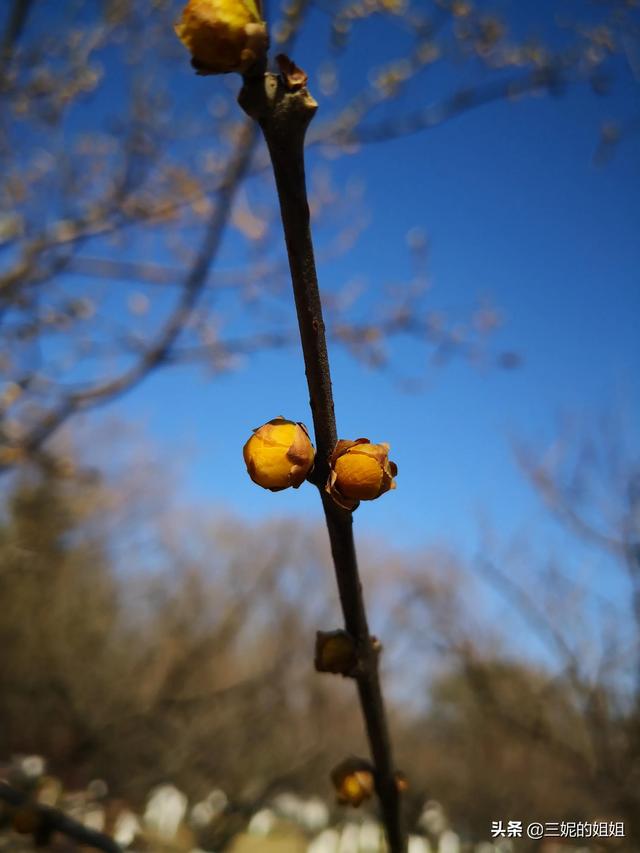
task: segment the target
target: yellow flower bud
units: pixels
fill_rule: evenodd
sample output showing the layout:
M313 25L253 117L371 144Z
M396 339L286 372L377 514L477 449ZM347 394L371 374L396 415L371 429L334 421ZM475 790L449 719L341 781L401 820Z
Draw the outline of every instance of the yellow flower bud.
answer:
M258 428L244 446L243 453L248 472L252 480L259 485L272 491L278 491L292 486L297 489L305 479L313 466L315 453L307 431L304 425L278 417Z
M336 798L338 803L358 807L364 801L372 797L374 789L374 774L372 765L367 760L354 757L349 757L340 763L331 773L331 778L336 791Z
M316 671L338 674L345 676L351 675L357 663L356 643L346 631L340 629L332 632L324 632L318 631L316 635L315 664Z
M361 500L373 500L389 490L397 488L393 478L397 475L397 466L388 459L389 445L385 443L377 444L370 443L368 439L360 438L355 441L339 440L330 460L331 470L326 490L340 506L353 511Z
M191 53L193 66L202 74L226 73L236 71L242 73L266 54L268 38L265 24L262 20L255 0L190 0L183 11L181 21L175 25L176 34Z

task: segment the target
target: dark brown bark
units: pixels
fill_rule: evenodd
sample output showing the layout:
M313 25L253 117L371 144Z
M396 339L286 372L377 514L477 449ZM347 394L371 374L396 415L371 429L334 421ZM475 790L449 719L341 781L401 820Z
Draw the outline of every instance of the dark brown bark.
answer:
M271 74L246 79L239 100L244 110L260 124L269 150L275 177L290 267L315 434L317 454L312 480L319 489L323 505L346 630L356 639L359 662L355 676L375 771L376 787L390 849L394 853L406 851L406 838L402 822L399 794L396 783L391 744L378 670L378 652L370 636L353 535L352 513L339 507L325 491L329 470L329 460L337 440L337 435L328 352L310 228L304 164L304 141L306 130L318 106L296 73L288 75L286 69L292 67L282 63L285 70L283 77Z

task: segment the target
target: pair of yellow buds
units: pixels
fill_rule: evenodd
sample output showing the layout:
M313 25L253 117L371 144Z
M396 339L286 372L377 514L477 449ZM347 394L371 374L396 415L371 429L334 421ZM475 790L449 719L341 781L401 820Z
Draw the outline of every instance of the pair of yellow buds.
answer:
M303 424L278 417L257 428L244 446L243 453L248 472L253 481L264 488L277 491L290 487L298 488L312 470L315 458L315 452L307 430ZM353 511L361 500L371 500L396 487L394 478L397 474L397 466L388 459L389 444L374 444L364 437L354 441L342 440L338 441L330 459L330 475L325 489L341 507Z

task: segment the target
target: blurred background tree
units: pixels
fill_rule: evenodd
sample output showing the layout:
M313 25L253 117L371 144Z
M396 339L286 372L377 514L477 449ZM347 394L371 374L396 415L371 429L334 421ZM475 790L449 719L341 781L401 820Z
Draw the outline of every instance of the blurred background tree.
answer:
M165 367L197 365L220 382L244 357L296 344L286 270L263 152L235 107L237 80L193 80L170 26L181 4L167 1L86 3L13 0L2 9L0 153L0 460L5 470L0 550L0 757L36 751L71 788L104 777L115 794L140 807L150 787L171 779L194 799L221 785L230 798L229 822L206 847L220 848L272 794L287 789L328 796L328 770L343 754L345 740L362 751L362 734L349 687L311 672L313 632L333 627L336 613L323 534L297 517L260 522L182 504L172 459L159 454L151 472L109 460L129 441L121 425L89 423L82 454L49 441L73 416L114 400ZM543 455L540 440L517 452L522 470L549 511L512 543L488 529L472 559L463 545L401 547L372 539L363 553L392 699L401 762L410 777L409 805L413 822L428 797L440 800L464 839L485 839L493 819L624 819L629 850L638 848L640 737L637 450L611 428L590 437L573 428L556 436ZM424 132L488 103L567 94L574 85L601 97L620 78L637 82L638 10L634 1L567 4L559 18L545 13L542 33L515 4L364 2L298 2L268 8L275 46L291 50L308 71L323 105L310 134L313 204L332 337L353 355L399 379L412 358L397 338L409 336L415 360L437 366L455 356L513 367L518 357L485 341L501 321L491 303L434 310L427 272L428 242L421 227L386 249L410 271L365 291L335 263L361 242L371 217L369 191L345 180L340 161L374 143ZM623 117L592 138L598 162L605 162L636 127ZM208 429L220 432L229 404L223 394ZM561 520L568 539L557 549L551 517ZM447 460L466 484L465 459Z
M11 0L4 8L0 82L3 118L0 130L2 185L0 308L0 437L4 467L37 450L71 415L105 403L130 390L157 368L182 362L202 364L212 376L233 369L239 356L296 342L288 308L288 283L282 248L274 233L276 212L257 134L235 109L236 79L184 90L185 58L170 25L180 8L173 0L149 3L108 0L98 3L62 2L53 7L30 0ZM363 144L425 131L483 104L537 94L561 95L567 86L587 82L600 95L637 57L638 24L635 3L624 0L561 9L539 36L509 8L492 10L457 0L420 4L391 0L326 4L299 0L267 9L275 50L299 50L324 106L309 139L317 154L312 178L314 223L321 240L320 263L350 250L368 220L366 200L352 188L337 185L331 176L331 161ZM394 281L391 296L378 289L359 302L354 280L333 282L325 292L332 335L365 361L382 366L388 359L385 338L407 333L441 359L456 353L476 358L485 336L500 322L498 314L485 305L462 332L459 321L431 310L426 294L426 239L417 229L408 242L415 266L409 282ZM621 131L609 121L604 129L602 153ZM362 56L373 38L377 51L364 62ZM513 354L497 354L503 365L513 365Z
M624 821L632 850L638 843L639 701L640 633L637 620L639 515L637 498L638 452L618 417L610 415L583 421L568 418L547 448L518 447L518 459L530 484L568 537L561 551L546 543L534 545L539 534L533 529L510 545L487 533L475 559L457 579L462 591L446 594L419 565L405 576L398 601L404 631L415 629L414 646L422 649L430 642L445 669L431 681L427 714L411 732L425 738L424 786L432 785L462 821L479 834L495 814L545 814L545 820L567 820L569 815L618 814ZM497 593L503 604L482 605L483 588ZM435 561L440 577L448 570L441 556ZM410 741L407 756L417 747Z
M153 553L152 562L119 561L114 550L126 535L119 512L131 504L124 485L112 485L78 467L77 473L42 470L22 473L10 494L0 535L0 696L0 754L43 753L67 785L82 786L97 775L140 810L151 787L171 780L195 801L219 785L233 803L216 830L218 839L234 836L254 812L283 790L328 796L328 771L348 743L363 747L358 714L347 682L317 676L309 664L314 629L330 624L337 607L331 587L327 547L321 530L287 518L256 526L233 518L213 521L196 513L154 508L146 519L146 553ZM452 824L465 839L482 839L498 815L544 816L545 820L624 820L628 850L638 845L639 689L640 631L630 616L636 602L638 518L634 487L639 461L620 452L622 436L589 430L582 440L574 433L561 436L568 450L541 464L526 456L526 468L539 495L568 521L580 548L592 534L600 537L613 579L572 572L570 551L560 553L488 540L474 562L436 549L409 554L373 543L364 549L377 624L383 628L399 761L411 779L408 803L412 827L430 797L443 803ZM589 517L603 498L612 510L608 529L592 529ZM616 595L601 590L620 585Z

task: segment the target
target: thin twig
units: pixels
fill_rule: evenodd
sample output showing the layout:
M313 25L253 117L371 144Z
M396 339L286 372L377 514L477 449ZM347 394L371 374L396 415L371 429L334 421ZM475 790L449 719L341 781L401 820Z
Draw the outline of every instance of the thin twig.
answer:
M16 45L20 38L24 30L31 7L33 6L34 0L14 0L12 8L10 12L0 48L0 89L4 84L5 73L9 66L12 60Z
M179 300L154 340L139 356L135 363L117 376L95 384L83 390L67 394L58 403L42 416L30 430L16 444L17 449L27 455L38 451L45 441L71 416L79 411L84 411L109 402L138 385L154 368L170 359L172 349L192 316L208 281L209 268L220 246L235 195L250 165L256 137L253 126L249 123L244 129L235 153L228 163L225 181L221 184L215 206L205 231L199 252L185 278ZM0 473L9 468L11 464L0 463Z
M378 671L378 655L370 636L355 550L351 513L339 507L324 490L329 471L329 459L337 440L337 436L328 353L310 229L304 165L304 141L306 130L318 106L298 77L285 79L269 72L263 76L246 78L239 100L243 109L259 123L265 138L274 170L288 254L311 406L317 450L313 481L320 491L326 519L339 593L346 629L356 639L360 664L356 676L358 691L371 752L375 767L376 787L391 853L406 851L406 839L403 827L390 739Z
M59 810L51 807L32 803L28 795L0 780L0 800L16 808L27 806L36 809L39 820L49 831L63 834L84 846L111 853L122 853L122 848L109 836L101 832L88 828Z

